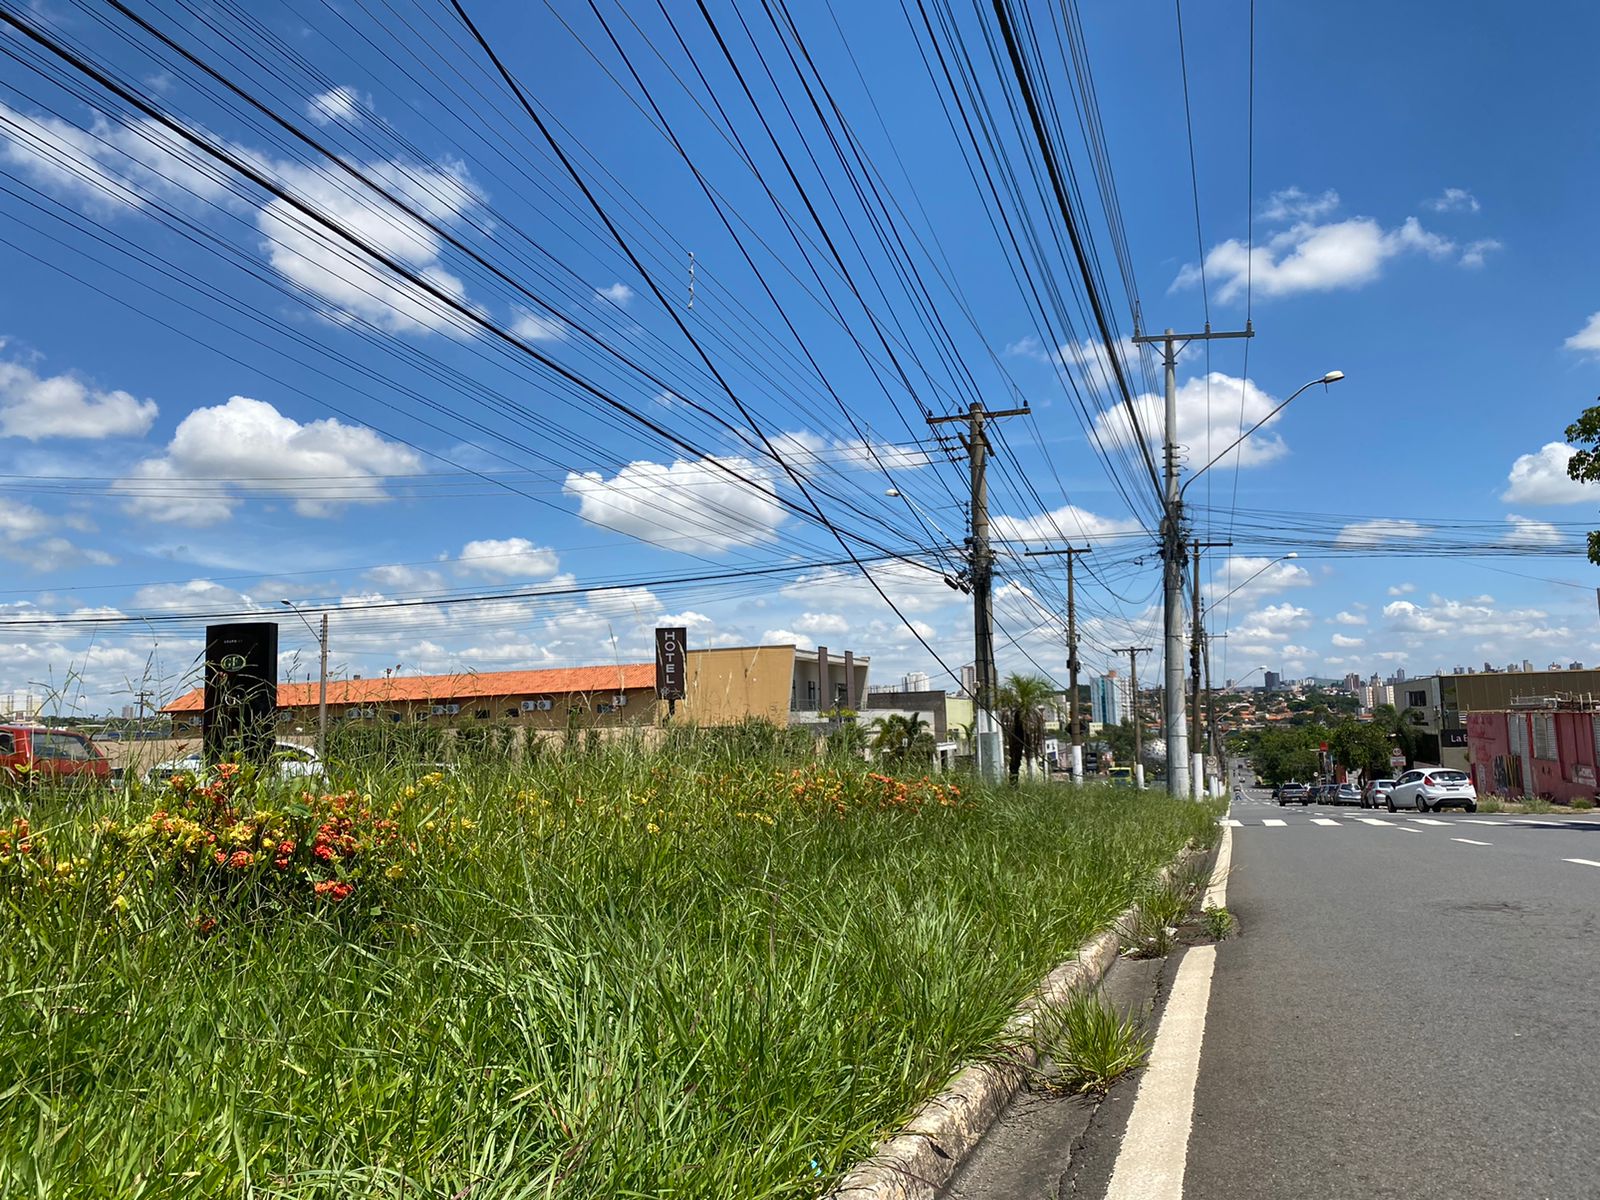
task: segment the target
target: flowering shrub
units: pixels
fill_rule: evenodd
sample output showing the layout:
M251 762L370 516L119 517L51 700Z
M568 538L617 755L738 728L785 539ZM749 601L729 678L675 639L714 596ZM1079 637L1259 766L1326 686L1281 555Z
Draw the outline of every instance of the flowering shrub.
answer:
M341 903L359 891L373 890L404 877L420 846L400 829L398 800L386 812L374 811L371 797L353 792L330 794L305 793L280 807L241 811L237 798L238 773L224 765L207 784L186 775L171 780L167 801L142 820L125 828L107 822L101 827L111 842L122 845L131 861L151 873L167 875L185 887L206 894Z

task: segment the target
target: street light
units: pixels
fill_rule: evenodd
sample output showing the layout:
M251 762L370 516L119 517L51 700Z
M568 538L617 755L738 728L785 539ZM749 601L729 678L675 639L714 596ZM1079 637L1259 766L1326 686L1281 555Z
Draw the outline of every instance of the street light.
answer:
M886 497L903 499L911 508L922 516L942 538L954 545L953 539L941 529L927 510L896 488L891 486L883 492ZM945 583L953 589L969 595L973 590L967 571L963 569L952 574L947 573L942 576Z
M1282 562L1297 559L1298 552L1290 552L1269 562L1243 582L1218 599L1209 602L1209 608L1214 609L1226 601L1272 567Z
M317 741L317 756L320 761L326 762L327 711L328 633L329 622L327 612L321 613L320 634L314 629L303 613L287 598L279 600L281 604L289 608L299 617L319 643L320 657L318 732Z
M1233 683L1233 687L1238 688L1243 684L1244 680L1259 671L1264 672L1269 668L1265 665L1260 665L1253 668Z
M1248 437L1283 410L1287 405L1306 390L1319 384L1326 386L1342 380L1345 376L1342 371L1334 370L1300 387L1248 430L1243 433L1227 447L1188 478L1179 491L1179 501L1189 485L1207 470L1243 442Z

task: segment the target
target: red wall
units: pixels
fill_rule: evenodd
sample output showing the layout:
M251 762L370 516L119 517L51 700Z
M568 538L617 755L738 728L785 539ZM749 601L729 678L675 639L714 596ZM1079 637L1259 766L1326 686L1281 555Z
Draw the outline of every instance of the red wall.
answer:
M1559 711L1537 715L1554 717L1557 759L1541 760L1532 754L1532 712L1479 712L1467 714L1469 763L1474 784L1481 795L1517 796L1540 793L1566 803L1577 797L1595 798L1597 774L1600 770L1596 752L1592 713ZM1512 723L1522 723L1530 751L1522 756L1512 752L1509 729Z

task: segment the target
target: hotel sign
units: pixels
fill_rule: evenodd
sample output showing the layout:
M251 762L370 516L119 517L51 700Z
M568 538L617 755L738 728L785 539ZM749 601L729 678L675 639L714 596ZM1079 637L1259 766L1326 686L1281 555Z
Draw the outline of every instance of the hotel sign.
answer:
M656 632L656 685L659 697L670 701L686 698L686 682L687 656L686 627L657 627Z

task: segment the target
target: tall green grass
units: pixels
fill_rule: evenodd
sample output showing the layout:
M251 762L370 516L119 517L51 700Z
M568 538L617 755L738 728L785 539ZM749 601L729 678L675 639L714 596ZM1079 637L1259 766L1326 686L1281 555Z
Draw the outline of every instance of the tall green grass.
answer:
M106 907L112 844L96 822L137 820L158 798L55 799L46 793L0 793L0 826L23 811L59 854L77 859L74 888L0 887L0 1195L51 1197L751 1197L816 1195L963 1062L993 1049L1008 1013L1043 973L1143 891L1150 872L1188 840L1211 837L1214 811L1150 794L1040 786L967 791L961 807L846 810L792 803L780 750L685 738L661 754L630 746L546 753L519 764L485 758L407 799L419 769L367 760L342 781L383 801L401 798L408 830L432 821L450 830L376 909L360 889L345 904L229 915L206 937L195 929L196 901L153 876L123 912Z

